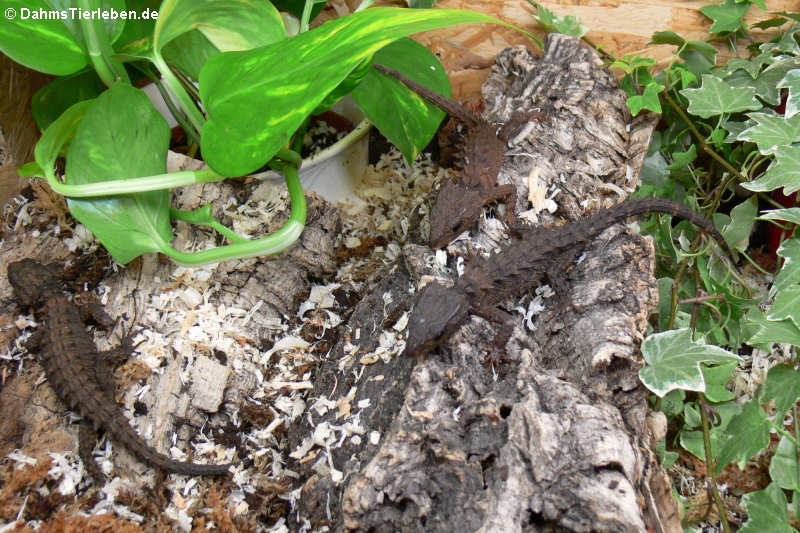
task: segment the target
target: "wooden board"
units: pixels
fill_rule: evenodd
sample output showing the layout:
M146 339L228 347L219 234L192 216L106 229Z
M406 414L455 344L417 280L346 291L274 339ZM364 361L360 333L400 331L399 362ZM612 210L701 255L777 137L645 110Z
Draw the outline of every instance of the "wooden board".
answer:
M711 21L699 11L703 6L711 4L712 0L548 0L539 3L560 15L575 15L589 30L586 37L617 56L636 53L655 58L665 64L676 50L672 46L648 44L654 32L671 30L690 40L706 40ZM525 36L511 29L492 25L461 25L416 35L414 38L438 55L450 75L455 99L479 99L482 82L488 77L489 69L497 53L509 46L523 44L535 50L535 44ZM482 12L516 25L543 38L544 32L531 16L536 12L527 0L438 0L435 7L466 9ZM334 0L328 16L340 16L359 5L360 0ZM793 0L765 0L770 12L797 10L798 4ZM750 24L775 16L754 6L750 10L745 20ZM721 53L717 61L723 61L737 54L727 49L727 43L718 43ZM374 5L406 6L403 0L380 0ZM757 39L772 33L754 29L751 34ZM747 56L744 42L739 49L739 54Z

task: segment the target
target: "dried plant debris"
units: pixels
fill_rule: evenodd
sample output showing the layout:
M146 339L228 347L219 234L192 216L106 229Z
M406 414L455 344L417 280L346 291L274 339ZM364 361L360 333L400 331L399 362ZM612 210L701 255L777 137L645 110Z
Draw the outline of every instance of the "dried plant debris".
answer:
M347 322L365 281L399 258L402 245L424 231L407 216L412 210L423 221L428 206L422 199L448 174L425 155L409 166L394 149L367 171L360 205L339 206L346 214L310 195L308 229L287 255L188 269L164 263L155 256L144 257L123 269L109 263L92 237L67 217L64 222L50 216L38 188L4 212L9 236L0 249L0 269L69 234L68 244L44 261L67 260L69 270L82 275L85 283L73 283L70 290L88 289L104 276L95 290L79 295L82 300L92 295L117 322L114 332L93 331L98 351L118 345L120 337L131 332L135 353L115 371L116 397L137 433L164 453L181 460L202 457L206 463L238 460L229 479L215 485L213 480L162 474L143 465L104 437L90 453L108 478L102 487L92 484L77 451L78 418L73 416L64 425L65 408L42 381L41 370L24 348L25 339L37 326L32 316L8 315L11 332L3 349L5 379L0 399L5 407L11 394L23 400L16 407L26 412L30 399L42 404L35 419L20 416L19 423L0 427L3 439L15 446L6 449L3 520L17 520L20 527L40 527L46 530L98 529L185 531L215 527L225 531L288 531L288 511L296 506L302 479L297 467L317 456L322 442L328 447L342 440L379 442L379 433L364 434L359 425L359 413L370 405L345 394L332 401L310 395L316 370L339 342L348 346L346 361L361 369L389 360L403 349L403 311L394 312L395 328L384 332L369 351L358 347L372 331L348 329ZM219 209L214 215L238 232L257 236L278 228L289 213L284 187L258 182L187 188L176 196L182 209L212 202ZM328 411L336 413L339 423L319 428L292 441L288 432L303 416ZM212 233L177 224L177 242L187 249L204 249L219 239ZM351 369L344 362L330 378L345 381ZM386 310L398 306L387 297L379 303ZM0 292L11 300L7 281L1 281Z

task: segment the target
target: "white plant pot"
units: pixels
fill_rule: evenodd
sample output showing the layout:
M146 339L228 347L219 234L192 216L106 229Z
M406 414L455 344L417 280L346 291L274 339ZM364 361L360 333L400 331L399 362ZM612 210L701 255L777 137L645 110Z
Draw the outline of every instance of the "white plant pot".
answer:
M316 154L303 160L299 175L303 188L319 194L328 201L359 203L363 202L356 194L368 162L368 133L371 123L351 98L347 97L330 108L357 125L348 135ZM253 175L256 179L283 180L282 176L272 170Z
M356 124L355 128L346 136L313 156L303 160L299 175L303 188L317 193L327 200L333 202L364 203L355 193L359 186L368 162L368 132L371 124L350 97L345 97L331 109ZM151 100L156 108L166 119L171 127L177 124L154 85L150 84L143 89ZM268 171L252 175L258 179L284 182L283 176L273 171Z

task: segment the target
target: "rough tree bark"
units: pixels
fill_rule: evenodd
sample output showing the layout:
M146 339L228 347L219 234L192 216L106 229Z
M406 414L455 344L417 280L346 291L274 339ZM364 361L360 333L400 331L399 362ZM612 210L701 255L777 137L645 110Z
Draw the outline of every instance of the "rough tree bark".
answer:
M531 319L532 331L521 314L515 314L515 331L505 350L510 363L493 370L481 363L495 331L489 323L473 315L442 348L421 360L364 357L379 348L381 331L402 328L420 280L451 277L422 245L406 245L403 260L376 273L348 322L349 336L340 339L318 370L310 402L355 405L360 409L342 438L331 438L330 428L343 426L341 409L312 409L289 430L294 468L305 482L297 502L296 527L329 525L332 531L532 531L681 531L667 478L651 450L662 432L659 416L649 414L637 372L643 363L638 348L657 298L650 241L619 225L606 231L566 275L571 307L557 320L547 299L542 300L546 310ZM541 59L519 46L502 52L484 89L487 118L500 123L520 109L547 109L547 119L530 123L512 142L499 181L518 185L518 212L530 209L529 199L555 198L562 217L572 220L609 197L624 196L634 188L654 124L650 118L631 119L615 80L591 49L568 37L551 34ZM497 223L482 221L477 235L448 247L451 252L493 248L498 239ZM542 224L553 218L552 214L528 212L528 217Z

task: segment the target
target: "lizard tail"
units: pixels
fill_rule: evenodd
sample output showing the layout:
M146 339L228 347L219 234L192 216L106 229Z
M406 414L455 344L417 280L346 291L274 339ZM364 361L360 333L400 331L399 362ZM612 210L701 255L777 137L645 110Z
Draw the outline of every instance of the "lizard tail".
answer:
M652 197L628 200L616 206L605 209L587 218L587 222L601 229L609 225L605 222L610 219L618 220L646 213L660 213L675 216L693 223L717 241L723 249L730 257L734 257L722 234L716 229L710 220L683 204L669 199Z
M107 429L115 442L124 445L126 449L143 462L167 472L200 476L216 476L228 474L231 464L201 464L174 460L163 454L158 452L144 441L126 422L122 421L120 425Z

